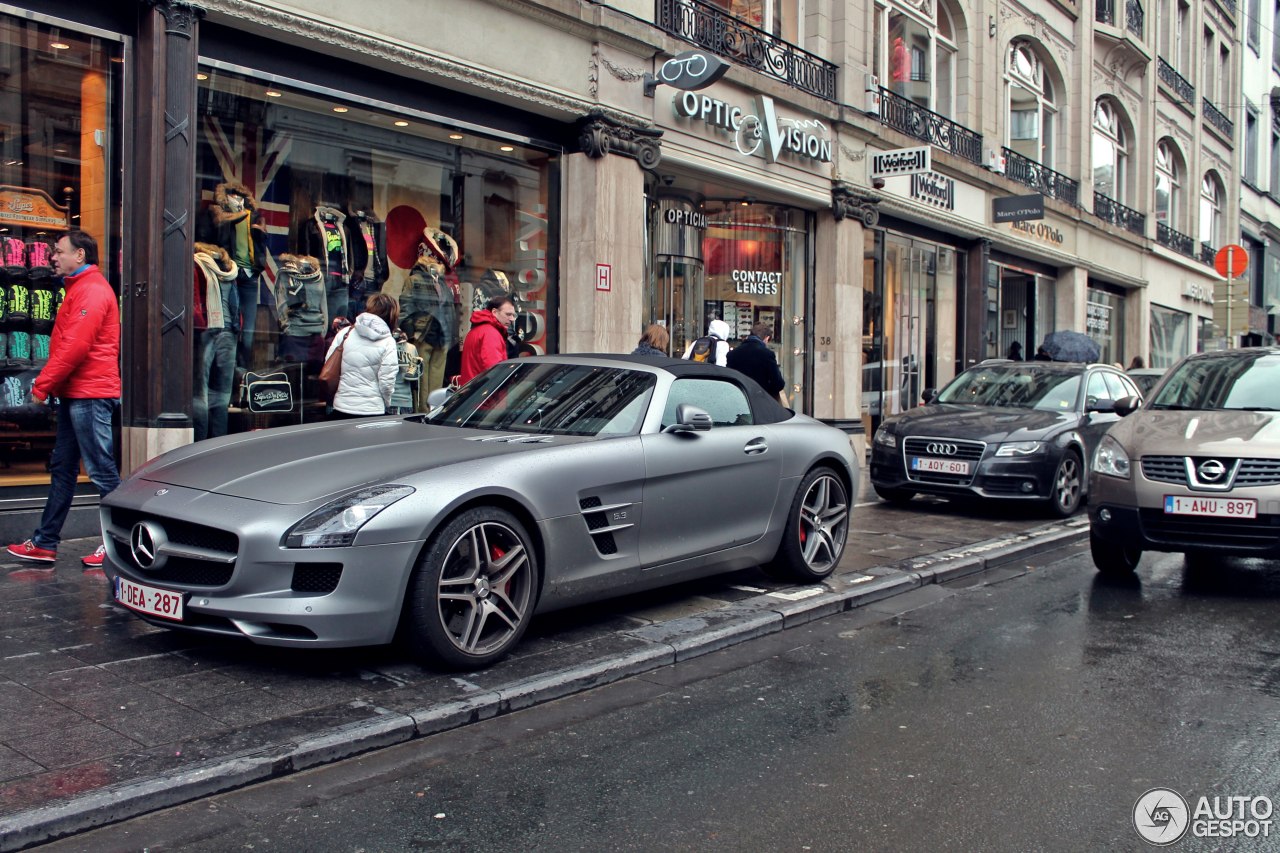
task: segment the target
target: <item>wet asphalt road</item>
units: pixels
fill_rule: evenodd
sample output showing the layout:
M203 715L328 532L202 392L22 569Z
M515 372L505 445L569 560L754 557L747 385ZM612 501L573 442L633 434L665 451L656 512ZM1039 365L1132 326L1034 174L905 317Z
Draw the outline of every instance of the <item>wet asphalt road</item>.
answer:
M1141 850L1130 812L1141 793L1159 785L1188 796L1265 796L1280 803L1280 566L1227 562L1216 577L1185 574L1181 557L1148 554L1134 583L1108 583L1094 573L1085 546L1040 556L1029 574L986 588L930 587L563 700L280 780L218 796L49 845L46 850L348 851L773 850ZM1173 850L1280 850L1279 813L1269 840L1183 839Z

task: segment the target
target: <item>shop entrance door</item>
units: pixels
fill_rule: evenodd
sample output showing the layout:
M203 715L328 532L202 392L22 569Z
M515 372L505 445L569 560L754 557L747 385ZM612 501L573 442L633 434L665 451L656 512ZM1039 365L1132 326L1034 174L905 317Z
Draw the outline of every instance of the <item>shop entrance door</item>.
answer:
M925 388L936 387L937 367L935 301L936 293L936 247L889 235L884 242L885 297L883 303L887 314L884 327L886 332L884 375L885 379L881 411L886 416L899 413L921 404L921 394Z
M652 313L645 323L656 323L666 326L670 336L670 353L679 358L689 342L704 333L706 323L701 316L704 282L704 270L702 261L681 257L658 255L655 260L654 274L648 304Z

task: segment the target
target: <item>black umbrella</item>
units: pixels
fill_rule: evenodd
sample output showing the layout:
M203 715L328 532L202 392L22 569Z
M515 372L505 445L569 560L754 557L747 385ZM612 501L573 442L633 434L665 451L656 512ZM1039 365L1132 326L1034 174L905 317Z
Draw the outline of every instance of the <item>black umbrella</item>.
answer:
M1097 362L1102 354L1099 345L1090 337L1080 332L1065 330L1053 332L1046 336L1042 347L1054 361L1069 362Z

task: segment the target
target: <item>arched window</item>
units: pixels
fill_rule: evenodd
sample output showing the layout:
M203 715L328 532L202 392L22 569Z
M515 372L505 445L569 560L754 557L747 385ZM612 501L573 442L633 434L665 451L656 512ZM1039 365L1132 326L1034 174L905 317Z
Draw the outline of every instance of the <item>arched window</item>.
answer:
M1007 56L1006 75L1008 118L1006 123L1009 148L1020 155L1050 168L1054 166L1054 140L1058 107L1055 101L1053 87L1040 58L1029 42L1012 42Z
M935 111L945 116L953 117L956 103L956 83L958 63L958 47L951 12L941 2L937 9L937 18L935 66Z
M1156 220L1174 230L1180 230L1181 182L1181 172L1180 159L1175 148L1169 139L1163 139L1158 144L1156 150L1155 210Z
M952 119L957 106L957 82L959 78L959 45L961 41L956 29L963 25L956 10L945 3L893 2L877 4L875 21L876 69L892 93Z
M1202 244L1215 248L1219 246L1219 239L1221 235L1221 206L1222 194L1221 185L1215 173L1211 171L1205 174L1202 180L1200 206L1200 232L1199 239Z
M1094 190L1112 199L1123 203L1127 201L1128 167L1129 148L1127 136L1118 110L1113 101L1106 97L1096 100L1093 123L1092 159Z

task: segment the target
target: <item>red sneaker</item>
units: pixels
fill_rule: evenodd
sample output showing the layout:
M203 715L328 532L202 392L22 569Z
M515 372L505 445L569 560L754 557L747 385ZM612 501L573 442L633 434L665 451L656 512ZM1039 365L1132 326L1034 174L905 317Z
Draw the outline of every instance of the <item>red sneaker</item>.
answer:
M56 550L45 549L36 545L30 538L24 542L7 546L7 553L11 556L30 561L46 563L52 563L56 561L57 554Z
M85 567L90 569L102 567L105 557L105 544L100 544L93 553L82 558L82 562Z

